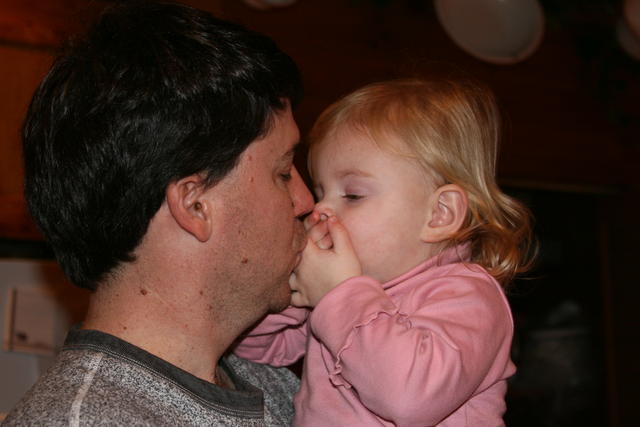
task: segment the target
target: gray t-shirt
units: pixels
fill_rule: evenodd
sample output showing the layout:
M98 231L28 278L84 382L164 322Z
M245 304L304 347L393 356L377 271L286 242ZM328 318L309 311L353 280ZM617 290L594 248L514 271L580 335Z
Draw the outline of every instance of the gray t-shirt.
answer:
M2 426L29 426L36 425L59 426L98 425L163 426L290 426L293 416L292 398L299 385L298 379L286 368L275 368L250 362L232 355L223 358L219 364L236 386L235 390L226 389L202 380L131 344L99 331L73 329L68 335L62 350L51 367L38 381L4 420Z

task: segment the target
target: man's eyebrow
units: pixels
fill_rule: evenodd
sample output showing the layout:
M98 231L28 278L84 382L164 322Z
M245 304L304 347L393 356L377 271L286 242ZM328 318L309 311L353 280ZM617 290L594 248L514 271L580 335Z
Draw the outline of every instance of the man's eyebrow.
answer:
M292 160L294 158L297 151L301 145L300 141L298 141L286 152L281 156L281 158L288 161L288 160Z

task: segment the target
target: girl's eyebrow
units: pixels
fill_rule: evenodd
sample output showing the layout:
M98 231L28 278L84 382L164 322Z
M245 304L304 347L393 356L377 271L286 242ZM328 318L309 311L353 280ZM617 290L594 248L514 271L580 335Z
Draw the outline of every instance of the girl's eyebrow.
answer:
M337 172L337 176L342 179L351 176L370 178L374 175L366 171L356 168L350 168Z

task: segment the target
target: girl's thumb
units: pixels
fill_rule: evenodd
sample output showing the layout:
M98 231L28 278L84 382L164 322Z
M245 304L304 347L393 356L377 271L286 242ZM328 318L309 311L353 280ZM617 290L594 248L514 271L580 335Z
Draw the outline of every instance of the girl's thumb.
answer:
M336 250L352 249L352 246L349 235L347 231L341 223L336 216L331 216L328 220L329 231L331 238L333 241L333 245Z

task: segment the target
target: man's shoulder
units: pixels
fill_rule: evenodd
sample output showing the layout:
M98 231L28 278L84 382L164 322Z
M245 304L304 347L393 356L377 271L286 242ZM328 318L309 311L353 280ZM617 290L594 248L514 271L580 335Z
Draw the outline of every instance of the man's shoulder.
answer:
M87 424L96 425L111 424L164 425L175 419L177 401L181 400L192 402L196 399L166 378L131 360L98 350L84 349L62 350L52 365L13 409L4 421L2 426L23 425L43 425L54 426ZM182 417L190 415L178 414Z
M69 425L73 410L81 403L80 397L85 397L90 393L95 393L87 385L87 376L91 374L94 369L91 364L96 365L103 356L101 353L84 351L80 352L75 351L71 352L63 351L57 357L54 362L44 375L40 377L34 385L8 415L4 421L3 425Z
M37 382L5 419L3 425L47 425L96 424L175 425L221 424L234 425L288 425L293 415L291 396L297 389L297 378L286 370L256 364L234 357L228 360L230 374L238 379L239 390L226 390L196 378L150 355L145 359L131 349L104 346L83 345L67 347L60 353L51 367Z

